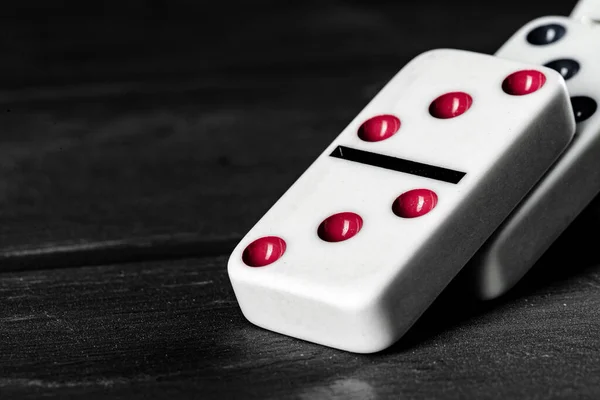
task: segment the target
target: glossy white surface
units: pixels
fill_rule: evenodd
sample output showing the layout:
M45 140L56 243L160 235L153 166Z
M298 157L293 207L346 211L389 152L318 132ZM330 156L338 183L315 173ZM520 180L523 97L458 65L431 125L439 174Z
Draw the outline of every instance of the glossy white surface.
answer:
M580 0L576 5L569 16L574 19L584 23L591 24L600 22L600 0Z
M575 137L567 150L493 236L488 241L469 264L465 276L476 296L482 299L492 299L505 293L517 283L600 190L600 170L599 166L600 144L600 110L596 110L594 114L586 120L578 123ZM600 103L600 51L600 27L585 25L565 17L550 16L536 19L527 24L511 37L495 54L499 57L542 65L558 59L575 59L580 65L579 71L566 82L571 96L587 96ZM528 33L537 27L549 24L560 24L566 28L566 34L559 40L549 45L535 46L528 43L526 39Z
M524 96L510 96L503 92L501 85L505 77L518 70L531 69L531 65L464 51L443 49L430 51L412 60L389 82L248 233L233 251L228 264L228 273L242 311L248 320L261 327L302 339L353 352L368 353L384 349L399 339L418 318L563 151L573 135L574 123L563 78L553 70L538 67L547 77L546 84L537 92ZM330 152L341 145L467 172L458 185L329 157ZM423 217L403 220L392 213L391 205L398 195L415 187L435 190L439 198L437 207ZM344 242L326 243L317 236L317 227L328 215L350 210L362 216L365 225L356 236ZM258 268L247 267L241 259L244 248L258 237L277 235L286 241L287 249L282 258L270 265ZM357 131L362 122L379 114L395 114L403 122L398 133L383 142L368 143L358 138ZM428 112L429 104L440 95L452 91L465 91L473 97L473 105L464 115L451 119L435 119Z

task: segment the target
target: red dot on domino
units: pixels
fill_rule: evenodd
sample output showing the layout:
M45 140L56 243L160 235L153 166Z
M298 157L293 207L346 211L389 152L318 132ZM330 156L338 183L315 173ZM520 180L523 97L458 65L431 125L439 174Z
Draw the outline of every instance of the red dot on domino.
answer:
M250 267L262 267L273 263L282 257L286 250L286 242L281 238L274 236L267 236L258 239L248 245L244 251L242 257L243 262Z
M364 122L359 128L358 133L359 138L368 142L378 142L387 139L395 134L399 129L401 124L400 119L392 115L386 114L373 117Z
M361 229L363 225L363 219L358 214L350 212L342 212L330 216L323 221L318 228L318 236L323 240L327 242L339 242L347 240L355 236Z
M430 114L435 117L441 119L447 119L457 117L468 111L474 101L471 96L464 92L450 92L440 96L433 101L430 106L429 109Z
M392 210L396 216L404 218L414 218L422 216L434 209L438 201L438 196L434 191L427 189L413 189L402 194L392 203Z
M505 93L518 96L527 95L535 92L541 88L546 83L546 77L542 72L535 70L522 70L513 73L507 77L505 79L502 84L502 88Z

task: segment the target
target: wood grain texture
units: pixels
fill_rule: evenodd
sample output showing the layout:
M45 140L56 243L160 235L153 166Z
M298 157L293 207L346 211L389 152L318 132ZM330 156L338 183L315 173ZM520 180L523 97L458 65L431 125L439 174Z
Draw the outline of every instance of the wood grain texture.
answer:
M0 258L5 266L27 264L36 268L78 250L105 249L108 255L99 262L117 262L127 248L142 258L153 258L161 247L167 255L178 251L176 242L213 241L218 245L241 237L369 100L408 61L421 52L438 47L452 47L492 53L522 24L542 14L568 14L575 1L551 2L536 0L474 3L466 1L405 2L311 1L296 5L270 1L231 6L228 2L212 2L210 10L202 3L186 1L119 2L119 6L101 5L92 13L76 2L52 3L29 0L6 5L0 31L1 71L0 113Z
M576 1L431 2L363 1L250 2L244 5L220 2L174 1L121 1L118 5L81 3L25 0L4 5L0 18L0 111L0 343L0 398L225 399L600 399L600 257L594 235L600 222L600 198L594 201L510 295L493 302L475 303L467 297L456 279L401 341L378 355L356 355L327 348L255 328L242 317L224 269L230 248L401 66L420 52L437 47L452 47L492 53L522 24L540 15L567 15Z
M509 296L490 304L472 303L450 287L404 338L387 351L372 355L356 355L297 340L252 326L241 314L226 275L224 257L0 274L0 392L3 398L99 398L306 399L375 399L398 398L425 399L597 399L600 393L600 262L576 233L563 238L548 256L556 260L571 248L579 251L579 257L568 257L575 264L544 264Z

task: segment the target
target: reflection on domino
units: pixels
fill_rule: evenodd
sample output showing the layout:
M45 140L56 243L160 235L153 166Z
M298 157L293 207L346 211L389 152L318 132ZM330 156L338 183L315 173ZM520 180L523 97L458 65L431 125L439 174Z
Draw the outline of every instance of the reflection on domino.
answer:
M598 163L600 152L600 117L597 111L597 102L600 97L600 54L597 49L600 45L600 28L580 23L565 17L543 17L528 23L509 39L495 54L499 57L544 65L560 72L566 81L577 123L576 135L567 150L493 236L488 241L469 264L464 274L466 282L476 296L482 299L491 299L503 294L517 283L600 190L600 170Z
M260 327L320 344L359 353L378 352L395 342L406 332L564 150L573 136L575 125L563 78L554 70L467 51L443 49L426 52L409 62L372 100L258 222L233 250L228 263L228 274L244 317Z
M600 0L579 0L579 1L574 8L570 16L571 18L579 21L584 23L591 24L600 22Z

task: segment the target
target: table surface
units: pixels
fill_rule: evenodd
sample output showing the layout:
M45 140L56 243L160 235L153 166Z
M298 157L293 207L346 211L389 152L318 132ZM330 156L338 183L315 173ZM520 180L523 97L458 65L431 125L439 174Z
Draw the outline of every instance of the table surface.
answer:
M519 26L541 15L568 15L576 1L431 2L343 1L268 2L199 4L191 1L122 1L117 6L68 2L58 4L29 0L3 6L1 32L0 95L0 190L0 397L5 398L216 398L265 399L378 398L503 399L600 398L600 256L592 235L600 222L600 199L596 199L560 238L519 285L503 298L482 304L465 296L460 277L455 279L405 337L388 350L372 355L351 354L283 336L253 326L242 317L226 274L226 260L231 248L379 89L411 58L431 48L452 47L492 54Z

